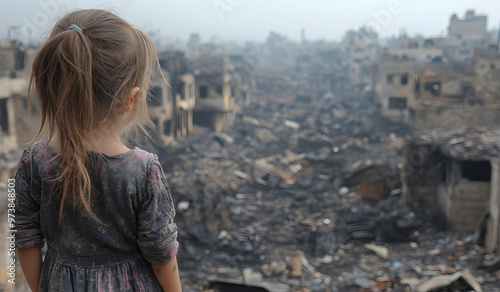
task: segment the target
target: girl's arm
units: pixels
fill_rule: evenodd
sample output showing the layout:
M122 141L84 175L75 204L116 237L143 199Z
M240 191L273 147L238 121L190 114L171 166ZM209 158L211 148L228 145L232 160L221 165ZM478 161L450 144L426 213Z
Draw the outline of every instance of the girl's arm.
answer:
M156 264L152 263L152 266L158 280L164 292L182 292L181 287L179 274L176 257L175 257L166 263L162 264Z
M21 249L22 248L16 249L23 273L32 291L37 292L39 289L39 284L41 275L42 265L42 260L41 249L37 246L29 248Z

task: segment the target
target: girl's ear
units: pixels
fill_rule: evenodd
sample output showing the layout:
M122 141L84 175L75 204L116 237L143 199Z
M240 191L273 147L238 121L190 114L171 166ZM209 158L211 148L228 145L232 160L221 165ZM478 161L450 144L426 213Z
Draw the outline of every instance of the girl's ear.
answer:
M125 112L129 112L132 110L135 99L140 90L140 88L136 86L137 87L132 88L127 97L124 104L124 110Z

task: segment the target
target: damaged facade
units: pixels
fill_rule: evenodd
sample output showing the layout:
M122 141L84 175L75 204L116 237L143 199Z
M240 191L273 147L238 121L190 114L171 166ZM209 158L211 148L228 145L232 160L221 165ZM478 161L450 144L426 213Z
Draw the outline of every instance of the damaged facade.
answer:
M500 103L496 100L486 100L476 94L476 89L479 84L476 74L468 67L461 64L447 64L437 61L423 66L411 79L411 90L409 100L410 126L414 134L420 134L438 128L446 130L456 130L463 126L487 126L500 124Z
M353 84L364 84L374 86L376 71L376 66L378 59L379 52L378 37L377 32L365 27L357 31L353 31L348 35L347 44L349 51L349 78Z
M408 122L409 116L408 106L409 106L408 98L412 89L410 80L411 74L416 69L416 61L412 59L395 56L385 55L381 61L378 70L378 79L376 85L376 89L378 101L380 108L381 115L397 122Z
M500 53L498 45L491 45L487 48L475 49L473 60L473 69L477 77L476 90L476 94L489 103L500 103Z
M173 123L174 115L174 104L169 84L170 77L166 71L163 71L154 75L149 89L148 100L148 110L150 118L154 125L151 135L153 140L165 144L171 143L174 139L174 128L175 124Z
M246 58L242 55L230 55L229 59L234 68L234 72L231 79L231 91L234 97L237 104L240 99L243 104L247 105L251 102L252 96L255 92L256 88L255 80L253 74L253 66L251 62Z
M217 132L231 125L234 119L233 110L235 101L231 86L232 79L232 75L234 68L229 59L223 57L219 57L208 55L203 55L193 60L190 60L189 67L193 72L196 79L195 93L196 95L196 104L194 108L194 123L203 126L208 127Z
M0 167L0 181L5 182L13 175L16 168L19 154L18 143L17 126L21 116L15 114L17 109L17 104L23 104L23 100L26 98L27 90L27 83L25 78L18 77L24 68L24 54L15 42L7 41L2 41L0 44L0 61L3 60L6 62L0 62Z
M176 109L172 113L172 119L170 123L171 130L171 134L174 138L189 135L193 130L193 111L196 103L195 92L195 77L189 69L187 59L184 53L179 51L174 51L172 52L166 52L159 55L159 59L161 67L168 72L170 79L168 83L169 85L169 90L172 97L172 107Z
M440 38L405 38L401 40L401 48L391 48L386 51L388 55L397 57L401 59L410 59L415 60L419 62L430 62L436 58L444 56L443 48L446 43L446 39Z

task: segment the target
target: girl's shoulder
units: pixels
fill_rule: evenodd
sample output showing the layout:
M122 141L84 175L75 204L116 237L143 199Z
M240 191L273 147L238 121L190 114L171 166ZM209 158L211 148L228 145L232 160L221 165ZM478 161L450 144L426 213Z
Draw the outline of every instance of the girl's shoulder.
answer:
M135 147L126 152L114 155L89 151L87 152L88 158L96 158L98 160L90 159L98 165L107 165L115 167L125 166L127 168L142 168L150 171L160 164L157 155L149 152L138 147ZM44 168L45 171L49 171L58 164L58 152L50 143L50 138L45 138L34 143L28 146L24 151L20 161L21 164L35 164L40 167Z
M53 160L57 153L49 144L50 141L47 137L34 143L25 148L20 160L22 162L40 162Z

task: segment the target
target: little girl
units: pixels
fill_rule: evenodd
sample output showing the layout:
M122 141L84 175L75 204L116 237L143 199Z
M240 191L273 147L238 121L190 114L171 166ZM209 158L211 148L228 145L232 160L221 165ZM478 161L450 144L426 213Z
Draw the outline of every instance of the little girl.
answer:
M49 138L35 143L26 149L19 163L16 175L16 243L19 260L31 291L181 291L176 255L178 247L176 226L173 220L175 214L172 198L157 156L137 148L129 149L121 141L122 129L133 123L143 130L148 121L146 99L149 82L154 66L158 64L156 52L151 40L142 32L111 13L100 10L81 10L67 14L56 24L47 41L38 51L33 61L30 83L30 94L35 93L39 104L42 121L41 130L45 125L50 131ZM41 249L47 241L47 253L42 261Z

